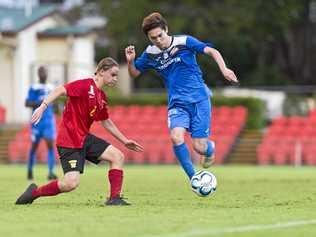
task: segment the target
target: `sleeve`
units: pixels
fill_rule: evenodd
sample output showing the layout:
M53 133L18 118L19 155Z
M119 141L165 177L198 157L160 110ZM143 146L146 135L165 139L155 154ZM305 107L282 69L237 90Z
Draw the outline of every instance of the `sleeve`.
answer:
M85 84L84 80L77 80L72 82L71 82L64 85L64 86L66 90L67 96L72 97L78 97L82 95L86 88L86 82Z
M106 120L110 118L109 117L107 106L105 106L98 114L95 120L98 121Z
M148 63L150 63L150 59L147 53L145 52L143 52L142 55L135 60L134 65L138 71L139 70L142 73L146 70L151 68L150 64Z
M187 36L186 42L186 46L191 49L197 53L204 53L204 48L208 46L209 47L213 48L214 47L212 43L206 43L202 42L195 38L191 36Z

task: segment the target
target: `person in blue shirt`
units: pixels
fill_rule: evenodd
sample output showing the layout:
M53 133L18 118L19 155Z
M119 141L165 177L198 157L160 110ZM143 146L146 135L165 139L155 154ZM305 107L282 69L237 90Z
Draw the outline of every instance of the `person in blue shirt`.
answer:
M173 36L168 34L168 28L166 20L157 11L145 17L141 28L152 44L148 46L142 54L137 58L134 45L129 45L125 50L129 73L131 77L137 77L142 73L149 69L153 69L162 77L168 93L168 125L175 155L189 178L191 179L195 172L190 156L189 151L184 141L184 137L186 130L191 133L193 147L195 151L203 157L202 164L204 168L208 168L214 162L215 143L209 140L211 115L211 104L210 102L211 92L204 82L202 73L196 59L196 54L205 54L211 56L216 62L225 79L234 83L238 83L235 73L227 67L219 51L215 49L211 43L204 43L189 35L185 35Z
M32 145L30 150L28 162L27 167L27 179L32 181L33 177L33 167L35 163L36 159L36 151L41 139L43 138L47 144L48 152L47 156L48 170L48 180L57 179L57 177L54 172L55 164L55 158L53 146L54 146L54 141L56 136L56 132L55 119L52 105L49 105L45 111L41 120L38 124L31 124L31 135ZM33 109L33 112L41 104L43 100L49 93L53 89L51 85L47 84L47 72L46 67L40 66L38 70L39 83L33 85L29 88L28 95L25 102L25 106Z

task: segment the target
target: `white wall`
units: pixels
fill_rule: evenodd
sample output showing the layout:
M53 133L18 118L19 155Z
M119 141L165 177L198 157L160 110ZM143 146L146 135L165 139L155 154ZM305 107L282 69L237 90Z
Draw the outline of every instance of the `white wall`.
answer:
M262 100L266 103L267 113L267 117L270 119L281 116L283 111L282 109L285 98L286 100L286 95L284 92L278 91L255 90L253 89L240 89L228 88L223 90L223 94L224 96L243 97L252 97L257 98Z
M11 123L19 123L29 121L30 115L30 110L24 106L25 99L27 95L27 92L31 82L31 65L37 61L37 32L43 30L47 28L53 27L57 24L53 17L48 17L44 19L17 34L17 40L18 44L15 50L14 59L14 68L13 85L14 89L11 93L13 94L11 103L6 107L9 115L7 121Z
M1 74L0 79L0 102L1 106L3 106L7 109L6 118L7 119L11 117L12 117L12 110L7 111L10 105L11 107L11 102L14 98L12 94L13 88L12 82L11 78L13 77L13 57L14 49L4 45L0 45L0 70Z
M95 67L94 62L94 37L92 36L87 36L83 37L73 37L70 43L70 55L68 63L69 68L68 73L68 77L69 81L75 80L81 78L90 77L93 75Z
M2 84L0 91L0 101L2 101L7 110L7 123L23 123L29 121L31 113L30 109L26 108L24 105L28 90L31 84L31 66L37 63L43 53L36 51L44 48L38 46L37 32L42 31L48 28L54 27L58 25L58 19L53 16L45 18L26 29L18 33L16 37L17 44L14 50L8 48L10 53L11 51L12 63L7 60L5 64L3 61L0 68L6 67L2 70L3 74L9 75L8 78L0 80ZM74 80L80 78L89 77L93 75L95 67L94 62L94 38L91 34L90 36L78 37L73 37L69 43L69 47L70 54L64 55L65 59L69 66L69 80ZM0 52L0 60L3 55Z

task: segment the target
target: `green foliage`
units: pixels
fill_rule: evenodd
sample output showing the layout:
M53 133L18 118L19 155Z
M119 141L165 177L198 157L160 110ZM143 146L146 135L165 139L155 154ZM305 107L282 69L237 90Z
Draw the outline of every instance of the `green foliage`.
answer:
M113 57L118 58L121 63L125 61L123 49L129 44L135 44L137 53L141 53L149 42L142 32L141 27L143 17L154 11L160 11L168 22L170 34L190 34L204 41L212 41L217 49L222 53L227 62L228 66L235 70L240 80L242 85L275 85L298 84L313 84L313 76L316 72L313 65L315 59L315 46L312 42L316 41L316 35L312 29L316 26L311 20L309 16L311 0L271 0L267 1L261 0L248 1L232 0L204 0L200 1L188 0L168 0L153 1L141 0L137 1L129 0L102 0L101 3L104 15L108 18L107 33L111 40L110 51ZM208 85L214 86L223 84L223 78L215 64L209 62L213 61L206 57L200 57L199 59ZM140 81L136 86L140 88L157 86L157 84L148 84L144 81ZM273 79L267 78L272 73Z
M305 96L301 96L290 94L286 97L286 99L283 105L283 114L286 116L292 116L296 115L301 116L305 116L307 113L308 115L309 107L308 109L307 99Z
M119 94L115 94L109 95L109 102L110 106L117 105L166 105L167 103L167 95L162 93L161 94L151 93L139 93L129 97L123 97Z

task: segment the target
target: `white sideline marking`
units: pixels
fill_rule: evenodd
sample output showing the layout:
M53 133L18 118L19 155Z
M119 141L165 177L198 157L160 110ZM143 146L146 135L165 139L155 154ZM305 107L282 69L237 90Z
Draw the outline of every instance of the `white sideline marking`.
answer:
M239 233L255 231L274 229L282 229L297 226L309 225L316 224L316 219L311 219L313 220L300 220L289 222L272 224L262 225L252 225L236 227L220 228L207 229L199 230L193 230L185 232L179 233L174 233L162 235L157 235L143 236L146 237L192 237L204 235L213 236L224 234L233 233Z

